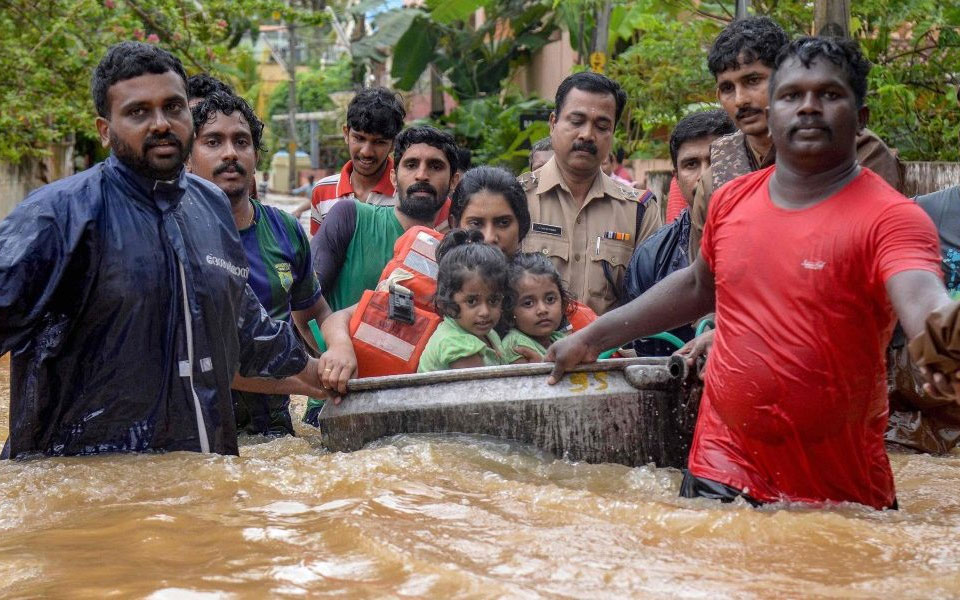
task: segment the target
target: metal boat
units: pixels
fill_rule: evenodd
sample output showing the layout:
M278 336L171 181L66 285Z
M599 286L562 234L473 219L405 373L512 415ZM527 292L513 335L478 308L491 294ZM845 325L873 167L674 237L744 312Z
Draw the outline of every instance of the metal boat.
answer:
M610 359L579 366L554 386L546 384L552 364L539 363L477 368L353 380L348 384L349 396L337 406L327 401L319 416L323 444L333 451L354 451L381 437L402 434L449 433L486 435L526 443L569 460L596 463L610 462L633 466L651 463L663 467L682 467L686 464L701 391L700 381L679 358Z

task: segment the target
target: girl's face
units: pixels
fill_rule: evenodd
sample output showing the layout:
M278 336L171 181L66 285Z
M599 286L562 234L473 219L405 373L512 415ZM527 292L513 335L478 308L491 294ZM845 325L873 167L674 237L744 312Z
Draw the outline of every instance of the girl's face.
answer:
M562 319L562 301L560 291L550 276L534 275L528 273L521 277L517 283L516 288L518 299L517 304L514 310L515 325L518 330L534 338L547 338L560 327Z
M454 226L469 230L474 229L482 232L486 243L498 247L507 257L512 256L519 250L520 240L520 231L517 219L507 199L501 194L482 190L471 195L461 217L460 223Z
M485 337L489 332L500 320L503 295L500 290L491 288L484 279L475 273L467 275L460 290L453 295L453 299L459 307L459 315L456 319L457 323L465 330L479 337Z

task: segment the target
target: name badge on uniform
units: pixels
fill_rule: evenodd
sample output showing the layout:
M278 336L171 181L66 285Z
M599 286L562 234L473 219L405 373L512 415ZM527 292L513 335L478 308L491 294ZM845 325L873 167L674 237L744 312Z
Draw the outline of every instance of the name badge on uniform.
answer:
M539 223L532 223L532 231L534 232L541 233L554 236L562 236L562 228L559 226L547 224Z

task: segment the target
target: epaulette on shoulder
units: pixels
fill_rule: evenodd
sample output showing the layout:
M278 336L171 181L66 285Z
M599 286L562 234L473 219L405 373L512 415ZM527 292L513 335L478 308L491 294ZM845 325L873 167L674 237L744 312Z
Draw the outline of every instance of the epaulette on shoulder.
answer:
M625 186L621 184L618 184L618 190L622 198L629 201L642 202L646 200L645 194L641 197L641 190L629 186Z
M538 181L538 176L533 172L527 172L522 174L518 177L518 181L525 192L529 192L533 190L536 186Z

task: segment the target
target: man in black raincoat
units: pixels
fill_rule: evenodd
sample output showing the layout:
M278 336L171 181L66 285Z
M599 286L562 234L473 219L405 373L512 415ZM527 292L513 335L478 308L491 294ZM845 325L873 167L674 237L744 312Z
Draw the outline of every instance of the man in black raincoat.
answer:
M248 267L226 196L217 186L184 172L183 164L194 139L182 64L166 51L149 45L129 42L110 48L91 79L100 140L113 151L109 159L86 171L46 186L29 195L0 226L0 353L12 352L10 435L2 453L6 458L34 454L69 455L152 450L238 453L230 385L235 374L276 378L293 376L316 381L316 361L307 357L289 326L269 318L246 283Z

